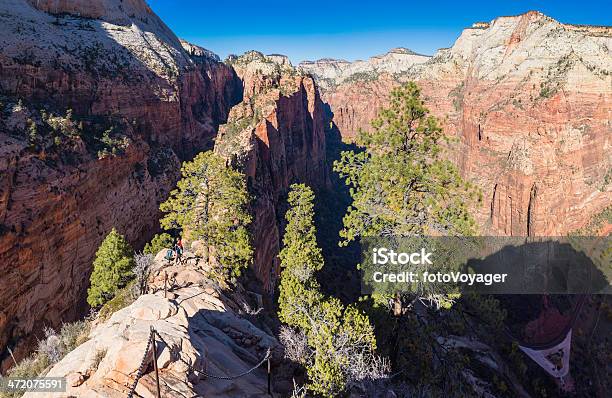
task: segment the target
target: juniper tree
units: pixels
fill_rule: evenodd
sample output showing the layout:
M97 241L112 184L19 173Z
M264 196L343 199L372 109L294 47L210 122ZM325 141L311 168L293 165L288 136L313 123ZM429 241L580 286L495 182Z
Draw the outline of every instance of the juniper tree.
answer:
M283 241L284 246L279 255L283 270L281 275L279 305L279 318L291 328L285 327L281 334L281 340L285 346L289 357L302 363L307 370L310 390L325 397L334 397L355 383L368 379L374 379L384 377L387 365L375 354L376 343L373 329L367 316L353 306L345 307L338 299L325 297L321 291L314 274L324 266L322 253L316 242L316 232L314 224L313 191L303 184L293 184L288 199L290 208L286 214L287 225Z
M182 177L177 184L177 188L171 192L168 200L160 205L160 209L167 214L160 221L165 230L176 228L184 230L190 239L202 241L204 254L208 261L216 260L222 267L223 272L236 276L251 262L253 252L247 227L251 222L248 206L250 198L247 190L245 178L241 172L226 164L225 160L211 151L199 153L191 162L184 162L181 171Z
M118 233L114 227L101 244L96 253L93 265L93 271L90 278L90 285L87 300L92 307L99 306L112 298L120 288L124 287L133 276L132 271L134 264L132 248L123 236Z
M462 178L456 166L442 156L443 144L448 141L435 117L431 116L422 99L420 91L416 84L412 82L391 91L389 108L384 108L372 122L370 131L359 131L356 143L363 147L364 151L343 151L340 159L334 163L334 168L350 187L350 193L353 200L344 218L344 227L340 234L344 245L361 237L376 236L461 235L473 235L476 230L475 222L468 210L470 202L478 198L479 194L473 186Z

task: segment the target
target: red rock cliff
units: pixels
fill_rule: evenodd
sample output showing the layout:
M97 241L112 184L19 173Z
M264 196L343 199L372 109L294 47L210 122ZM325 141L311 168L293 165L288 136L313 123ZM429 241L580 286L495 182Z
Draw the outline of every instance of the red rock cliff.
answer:
M253 206L253 232L255 253L254 268L257 277L268 291L272 291L280 271L277 257L284 214L282 202L286 197L290 184L301 181L316 189L325 186L328 182L325 159L325 143L323 106L313 79L296 71L285 57L279 56L265 56L254 51L230 60L244 85L244 101L231 110L227 125L221 127L215 146L216 151L243 168L247 176L249 188L254 197Z
M461 144L451 153L468 178L478 183L484 193L484 205L476 212L484 233L511 235L559 235L578 229L612 203L612 142L612 35L609 27L579 27L562 24L537 12L517 16L497 18L489 24L478 24L464 31L451 48L441 50L426 63L409 64L402 69L391 63L376 74L344 76L336 83L326 79L323 100L331 106L334 122L348 140L361 128L367 128L393 87L405 81L416 80L422 89L428 108L443 120L446 133L459 137ZM330 78L329 69L339 69L328 62L318 68L309 62L304 69L318 76ZM343 64L341 70L351 70Z
M73 319L87 307L83 305L93 254L113 225L136 246L143 244L157 228L158 206L177 180L180 160L211 146L219 124L225 122L230 107L240 100L240 83L232 69L194 47L188 47L193 59L173 34L141 0L88 2L7 0L0 3L0 215L0 355L5 355L6 344L25 343L44 326L57 326L60 322ZM16 356L22 356L27 343L16 347ZM96 126L108 131L103 134L93 133Z

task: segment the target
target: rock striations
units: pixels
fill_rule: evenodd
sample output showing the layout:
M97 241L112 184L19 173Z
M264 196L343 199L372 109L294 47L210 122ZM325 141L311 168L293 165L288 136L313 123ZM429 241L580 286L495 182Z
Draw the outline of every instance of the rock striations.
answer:
M249 52L239 57L230 57L229 61L244 84L244 101L232 108L226 125L221 126L215 145L215 150L229 160L243 168L247 177L248 186L253 196L253 231L255 250L255 273L267 291L272 292L280 271L277 255L279 251L281 226L284 210L280 203L285 198L291 183L303 182L316 189L323 187L328 183L325 154L324 110L313 79L293 68L287 58L282 56L266 56L257 52Z
M510 235L550 235L564 234L582 227L595 215L611 204L612 178L612 28L565 25L537 12L530 12L522 15L498 18L489 23L478 23L464 31L451 48L439 50L431 59L415 65L414 61L381 61L389 55L371 59L367 68L361 61L356 63L360 68L378 72L365 75L355 72L352 78L338 71L351 70L352 64L330 62L326 60L303 64L304 68L329 89L322 93L323 100L330 105L334 122L343 136L350 140L360 128L366 128L395 85L415 79L422 88L428 107L443 120L446 132L461 139L451 154L468 178L478 183L484 194L483 206L477 211L483 233ZM396 62L404 63L403 72Z
M274 362L282 355L277 340L248 320L243 309L253 307L246 292L225 296L207 276L207 271L198 259L187 254L184 264L167 264L161 252L150 275L150 293L139 297L135 302L113 314L108 320L98 322L92 328L87 341L71 352L47 372L46 377L66 377L69 385L66 392L45 395L51 397L87 397L124 398L132 385L144 356L147 364L135 390L137 397L157 397L154 369L152 365L153 349L146 350L151 326L162 336L156 338L157 364L160 376L162 397L267 397L267 378L265 365L244 376L231 380L216 378L239 375L256 366L269 350ZM164 298L164 275L169 277L171 289ZM36 397L36 393L28 393L24 397Z

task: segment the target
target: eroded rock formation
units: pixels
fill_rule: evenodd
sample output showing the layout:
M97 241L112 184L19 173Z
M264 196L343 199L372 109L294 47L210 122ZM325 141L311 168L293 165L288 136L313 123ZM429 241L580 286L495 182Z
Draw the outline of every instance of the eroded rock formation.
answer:
M483 233L511 235L560 235L577 229L588 223L589 219L611 204L612 178L611 134L612 86L612 28L565 25L537 12L530 12L524 15L497 18L490 23L478 23L464 31L451 48L439 50L427 63L408 62L400 73L389 70L398 66L390 62L387 68L380 66L380 56L371 66L367 75L357 73L330 80L330 71L351 69L344 63L330 65L330 61L304 64L303 68L310 72L328 88L321 96L331 107L334 122L343 136L350 140L360 128L367 128L379 108L385 104L389 91L400 83L415 79L422 89L427 105L434 114L442 119L447 133L460 139L460 143L450 153L468 178L480 185L484 195L483 206L477 210Z
M156 336L157 364L159 369L162 397L212 396L217 397L268 397L266 367L261 367L235 380L225 380L207 376L235 376L252 369L269 351L275 364L283 355L276 339L247 319L244 309L257 306L245 291L235 292L229 297L217 288L215 283L208 279L206 265L187 253L184 264L166 264L163 251L157 258L150 279L150 293L142 296L129 306L113 314L108 320L95 322L88 339L49 370L47 377L66 377L69 385L66 392L45 395L51 397L125 397L133 383L144 356L147 364L135 390L138 397L156 397L156 383L152 364L153 358L152 346L146 351L151 326L160 334ZM165 274L171 281L171 291L164 296ZM279 382L281 377L277 375L274 382Z
M186 52L177 38L140 0L125 2L110 0L102 2L8 0L0 4L0 203L0 346L4 360L7 354L3 347L26 341L45 326L57 326L60 322L72 319L86 309L83 300L93 257L99 243L114 226L136 246L142 245L157 229L158 206L177 180L181 160L211 146L219 124L224 122L230 109L241 97L239 83L232 69L208 54L190 46ZM75 121L70 133L41 138L43 125L71 124L69 114ZM104 142L118 142L120 154L102 153L95 148ZM94 125L108 131L94 138ZM14 347L17 357L23 356L22 344Z
M247 183L254 198L252 207L254 216L253 231L255 251L254 268L257 276L269 293L273 290L280 271L277 255L279 251L281 226L284 214L282 203L292 183L303 182L316 189L325 186L328 182L325 158L325 139L323 106L313 79L296 71L284 56L266 56L257 52L249 52L240 57L229 59L244 84L244 101L231 110L227 124L221 127L215 146L216 151L242 168L247 176Z

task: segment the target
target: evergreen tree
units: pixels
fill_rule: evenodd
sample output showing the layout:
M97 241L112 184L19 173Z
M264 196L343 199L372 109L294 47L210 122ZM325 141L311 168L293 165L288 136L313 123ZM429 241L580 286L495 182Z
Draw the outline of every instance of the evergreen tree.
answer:
M184 230L191 240L200 240L204 246L204 255L208 261L216 260L225 272L235 276L239 275L241 270L251 262L253 253L247 228L251 221L251 216L248 211L249 196L244 175L230 166L226 165L225 160L211 151L199 153L192 162L185 162L181 170L182 177L166 202L161 204L160 209L167 214L161 220L161 225L166 229L178 228Z
M302 184L293 184L288 199L290 207L285 216L287 223L283 240L284 246L279 255L281 265L284 269L280 280L279 314L280 320L290 325L299 327L305 330L309 329L310 323L304 311L295 311L296 308L309 309L322 300L322 296L319 292L320 288L313 274L324 266L322 253L316 242L316 230L314 224L314 194L310 188Z
M376 345L374 332L367 316L353 306L344 307L337 298L327 298L321 292L314 274L324 266L321 250L316 243L316 232L313 219L314 213L313 203L314 195L310 188L302 184L293 184L289 196L289 203L291 207L286 214L287 225L283 240L284 246L279 255L283 270L281 275L279 305L279 318L293 329L284 329L281 338L290 357L302 363L306 368L309 379L308 389L327 397L335 397L352 384L362 380L383 377L386 370L385 364L375 353Z
M460 176L458 169L449 161L442 157L443 143L448 141L435 117L429 115L416 84L412 82L391 91L390 106L381 110L378 117L371 121L372 131L359 131L357 142L365 151L343 151L340 160L335 162L334 169L347 181L353 201L344 218L344 228L340 234L346 244L360 237L377 236L457 235L473 235L476 230L475 222L468 212L468 204L479 196L477 190Z
M167 233L160 233L162 234L157 234L152 238L150 242L146 244L143 250L144 254L150 254L156 256L160 251L164 249L168 249L172 248L173 240L171 236Z
M103 304L114 296L118 290L126 285L133 275L132 270L134 266L133 254L133 250L125 238L121 235L113 228L104 240L97 251L93 265L93 271L90 278L87 301L93 307Z

